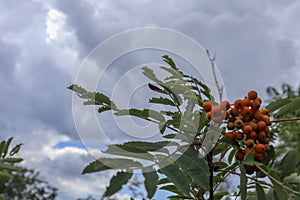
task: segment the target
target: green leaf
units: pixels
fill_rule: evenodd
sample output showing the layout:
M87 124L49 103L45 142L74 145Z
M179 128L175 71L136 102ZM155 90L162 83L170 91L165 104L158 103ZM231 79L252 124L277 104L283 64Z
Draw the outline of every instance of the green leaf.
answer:
M289 99L276 99L276 100L272 102L268 105L266 107L269 111L271 113L277 110L287 104L291 102L291 100Z
M110 110L111 110L111 108L106 106L103 106L99 108L98 111L100 113Z
M165 119L162 114L156 111L148 109L138 110L140 109L131 108L133 109L126 109L120 110L116 112L115 111L115 115L120 116L124 116L128 115L135 116L141 118L147 118L149 117L157 120L164 123Z
M174 102L167 98L160 97L160 98L153 97L153 98L149 100L149 103L153 103L162 104L166 105L175 106Z
M126 142L125 144L115 145L109 145L107 150L102 153L117 155L124 156L132 158L138 158L148 160L154 160L154 158L151 154L144 150L139 148L135 148L134 146L126 145Z
M163 69L173 75L171 78L172 79L180 79L178 80L184 81L182 73L181 73L178 71L172 68L170 68L162 66L161 69Z
M270 179L272 183L274 186L274 190L273 195L274 193L274 199L279 200L288 199L289 194L287 192L281 185L276 182L279 181L277 182L281 182L279 180L280 180L277 172L273 170L270 171L270 176L271 176L274 178L272 179ZM273 179L275 179L278 181L274 181Z
M283 183L290 184L299 184L300 186L300 175L297 175L297 173L295 173L291 174L290 176L288 176L283 179Z
M297 98L293 100L289 103L284 106L277 112L275 116L278 118L280 118L287 114L288 114L297 110L298 109L300 109L300 97Z
M244 165L242 164L240 164L240 169L241 173L240 178L240 186L241 200L246 200L247 196L247 183L246 170Z
M192 147L189 147L176 161L184 172L186 173L197 183L204 189L208 189L209 181L209 170L208 165L205 160L204 158L200 158L199 156L199 152Z
M174 183L175 187L179 189L180 191L186 195L189 195L190 187L189 188L189 183L186 176L183 173L175 164L172 163L167 166L162 168L161 167L161 171L167 176L170 181ZM161 166L161 163L158 163L159 166Z
M12 137L8 139L5 143L2 150L2 156L0 157L5 158L8 152L8 149L12 140L13 140L13 137Z
M191 199L195 199L192 197L181 195L171 195L173 196L168 196L168 199L171 200L182 200Z
M121 158L101 158L91 163L85 167L82 173L82 174L99 172L102 171L110 169L124 169L137 168L141 168L142 166L140 163L135 161Z
M160 122L159 125L159 129L161 134L165 134L163 133L165 132L167 127L166 128L166 123L164 122Z
M166 134L168 135L164 135L163 137L168 139L172 139L176 137L178 135L176 134Z
M165 62L171 67L176 70L178 69L176 66L176 65L172 59L173 58L171 58L167 55L163 55L165 56L162 56L164 62Z
M86 92L88 91L83 88L75 84L73 84L68 87L67 88L77 93L83 95L81 94L88 93Z
M159 179L158 184L159 185L170 183L169 179L167 178L161 178L163 179Z
M152 168L147 168L147 172L144 168L143 171L143 175L145 179L144 184L147 192L147 196L150 200L153 197L156 191L158 183L158 180L159 178L156 171Z
M157 121L161 122L165 122L165 118L164 117L161 113L154 110L149 110L149 117L150 117L157 120Z
M299 162L299 152L296 150L291 150L293 151L289 151L282 160L280 164L279 170L281 170L280 176L280 180L282 180L286 177L293 173L294 172L298 162Z
M11 163L18 163L24 160L21 158L7 158L3 161Z
M103 93L95 92L90 92L81 87L74 84L70 86L67 88L75 92L80 98L87 99L86 103L85 101L84 104L85 105L104 105L111 108L112 109L117 109L116 105L105 95Z
M257 199L260 200L266 200L266 198L264 190L262 186L258 183L256 183L256 189Z
M143 67L142 70L143 70L143 74L148 78L153 81L159 84L162 82L158 79L157 78L152 69L151 69L147 67Z
M236 149L232 149L229 155L228 156L228 160L229 164L231 164L234 156L235 156L236 151L234 150Z
M148 87L153 91L158 92L164 94L169 94L167 92L156 86L150 83L148 83Z
M2 142L1 140L0 147L0 160L2 158L3 150L5 144L5 140L3 140Z
M0 170L5 170L14 171L18 171L19 169L20 168L11 165L5 164L0 164Z
M9 174L10 173L0 171L0 180L5 182L6 181L12 176Z
M136 141L131 141L123 144L124 145L130 147L132 147L140 149L146 151L156 151L161 152L168 153L168 150L164 147L167 147L169 145L173 145L174 143L170 141L164 141L154 142Z
M15 155L16 154L20 151L21 147L23 144L22 143L17 145L13 148L12 149L9 154L11 156Z
M122 186L127 183L132 176L132 173L125 172L121 171L122 172L119 172L114 176L111 178L109 186L106 189L104 196L107 197L111 196L122 189Z
M178 188L173 185L165 185L163 186L162 186L158 189L163 190L164 190L175 193L176 194L183 195L183 194Z
M243 164L248 165L254 165L255 163L254 156L254 152L250 152L248 153L247 153L244 159Z

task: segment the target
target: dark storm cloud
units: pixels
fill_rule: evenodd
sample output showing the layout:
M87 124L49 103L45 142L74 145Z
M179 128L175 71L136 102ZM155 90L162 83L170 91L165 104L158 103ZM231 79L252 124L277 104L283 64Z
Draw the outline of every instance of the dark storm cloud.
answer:
M101 1L93 4L80 1L75 2L67 1L57 3L57 7L63 11L68 17L68 22L76 31L79 41L88 49L92 49L99 40L99 38L104 38L117 32L126 29L150 25L172 28L181 31L194 38L210 50L218 54L217 62L226 84L227 90L230 96L237 96L245 93L248 88L256 89L263 93L265 88L269 85L289 80L279 75L287 72L286 69L290 69L294 67L299 52L292 39L283 37L279 34L284 23L290 24L298 18L299 14L295 12L288 17L286 21L280 21L280 15L284 15L286 11L293 7L292 3L282 7L280 0L276 3L265 1L258 1L242 2L234 0L228 0L223 2L215 1L191 1L187 2L177 1L171 1L160 2L159 7L151 1L132 1L129 3L126 1ZM249 76L254 77L255 81L247 81ZM232 78L232 74L236 72L239 76ZM264 72L268 71L269 75L267 78ZM278 76L276 81L272 78ZM243 74L246 70L248 74ZM290 54L285 57L284 54Z

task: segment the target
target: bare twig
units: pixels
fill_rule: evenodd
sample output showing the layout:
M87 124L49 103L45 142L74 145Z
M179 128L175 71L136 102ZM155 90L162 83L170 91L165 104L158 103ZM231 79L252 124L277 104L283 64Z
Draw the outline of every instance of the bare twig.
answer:
M206 51L209 58L212 69L214 80L219 94L219 98L220 102L222 100L223 92L223 86L221 86L219 85L219 81L218 81L215 68L215 63L216 55L215 53L213 57L212 58L209 51L207 49Z
M285 122L292 121L299 121L300 119L300 118L292 118L290 119L284 119L272 120L271 123Z

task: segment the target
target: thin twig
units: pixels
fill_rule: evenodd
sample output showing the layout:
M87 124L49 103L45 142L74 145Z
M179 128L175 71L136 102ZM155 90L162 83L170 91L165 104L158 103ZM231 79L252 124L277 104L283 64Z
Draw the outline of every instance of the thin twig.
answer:
M273 188L274 186L273 185L268 183L264 181L259 180L256 178L251 177L249 176L245 176L248 178L252 180L268 186ZM229 170L223 170L221 169L216 171L225 172L236 175L241 176L241 173L236 172Z
M212 68L213 75L216 86L218 90L219 95L219 99L220 101L222 100L223 92L223 86L220 86L218 81L215 69L215 62L216 56L215 54L212 58L210 55L209 51L207 49L206 51L209 58L210 63Z
M300 118L292 118L290 119L284 119L272 120L271 123L285 122L292 121L299 121L300 119Z
M135 116L145 120L158 124L162 123L160 121L156 121L147 117L139 116ZM181 131L169 126L165 126L168 128L178 133L182 133L183 134Z
M209 174L209 179L210 195L209 200L214 200L214 194L213 181L214 173L213 175L214 170L213 157L213 151L209 151L211 152L207 155L207 160L209 168L210 176Z
M298 195L300 194L300 192L298 192L286 186L279 181L275 178L273 177L267 172L262 168L261 167L256 165L259 170L260 168L261 173L262 172L270 179L276 183L290 192L291 192Z

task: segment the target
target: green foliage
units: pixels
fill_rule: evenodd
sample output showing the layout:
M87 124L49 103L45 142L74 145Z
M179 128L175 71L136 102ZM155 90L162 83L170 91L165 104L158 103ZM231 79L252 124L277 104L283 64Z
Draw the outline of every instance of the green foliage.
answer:
M18 171L12 172L11 177L6 183L2 193L6 200L7 199L26 199L39 200L43 199L52 200L56 199L57 193L57 188L56 188L52 186L46 181L41 178L39 173L32 169L28 169L23 167L18 167Z
M35 200L46 199L48 200L55 199L57 195L57 189L51 186L45 181L39 178L39 173L33 170L18 166L17 164L23 161L23 159L15 156L20 151L22 144L18 144L11 148L11 144L13 139L12 137L7 140L0 141L0 199L30 199Z
M299 155L300 149L300 136L299 132L300 128L300 120L290 121L287 119L295 119L300 118L300 106L299 108L300 102L299 103L300 95L300 87L298 90L294 90L291 86L287 84L282 84L282 92L274 88L270 87L267 89L270 99L271 103L266 107L269 109L273 109L274 113L274 118L282 122L278 123L273 123L272 130L272 134L279 139L280 143L276 144L276 157L282 157L287 151L291 150L295 150ZM295 167L300 174L300 166L299 164ZM278 160L276 160L275 165L277 165L281 162ZM297 159L300 163L299 158Z
M153 110L148 108L142 109L133 108L123 109L117 107L113 101L102 93L90 92L79 86L73 84L68 88L74 91L80 98L84 99L84 105L99 105L99 113L110 110L118 117L131 116L152 122L157 124L162 135L166 140L155 142L136 141L110 145L104 153L110 157L100 158L86 166L83 170L83 174L115 169L120 170L111 180L104 196L110 196L121 190L122 186L129 181L135 171L141 171L144 178L144 183L148 198L152 199L157 189L166 190L173 193L168 199L219 199L232 196L242 199L257 199L261 200L270 199L285 199L298 194L300 178L295 170L299 164L299 150L288 152L280 164L274 162L276 154L272 145L268 154L262 162L256 162L254 153L248 153L242 161L237 161L234 157L236 151L241 149L241 142L224 137L226 127L221 126L206 119L206 112L202 109L203 102L208 101L217 104L209 89L205 84L193 77L185 74L178 68L173 60L167 56L163 56L163 60L168 66L160 67L169 75L162 80L158 78L153 70L147 67L142 68L143 74L153 82L148 84L150 90L160 96L150 98L149 103L164 105L170 110ZM297 111L300 105L299 94L295 95L290 86L286 85L282 87L286 90L282 96L275 88L268 88L267 93L272 96L272 102L266 106L271 112L271 119L300 115ZM230 174L240 176L239 192L230 193L221 189L222 185ZM273 122L271 128L271 142L273 142L280 131L287 130L295 133L295 124L291 124L286 128ZM205 157L201 156L201 148L207 149L203 141L217 142ZM258 171L251 176L245 167L250 167ZM268 182L264 182L263 178L269 178Z
M13 137L12 137L6 140L2 140L0 143L0 194L2 194L5 187L5 185L10 178L11 178L12 172L20 170L19 169L19 168L13 165L20 162L23 160L22 158L12 157L13 156L19 152L21 144L19 144L15 146L12 148L10 148Z

